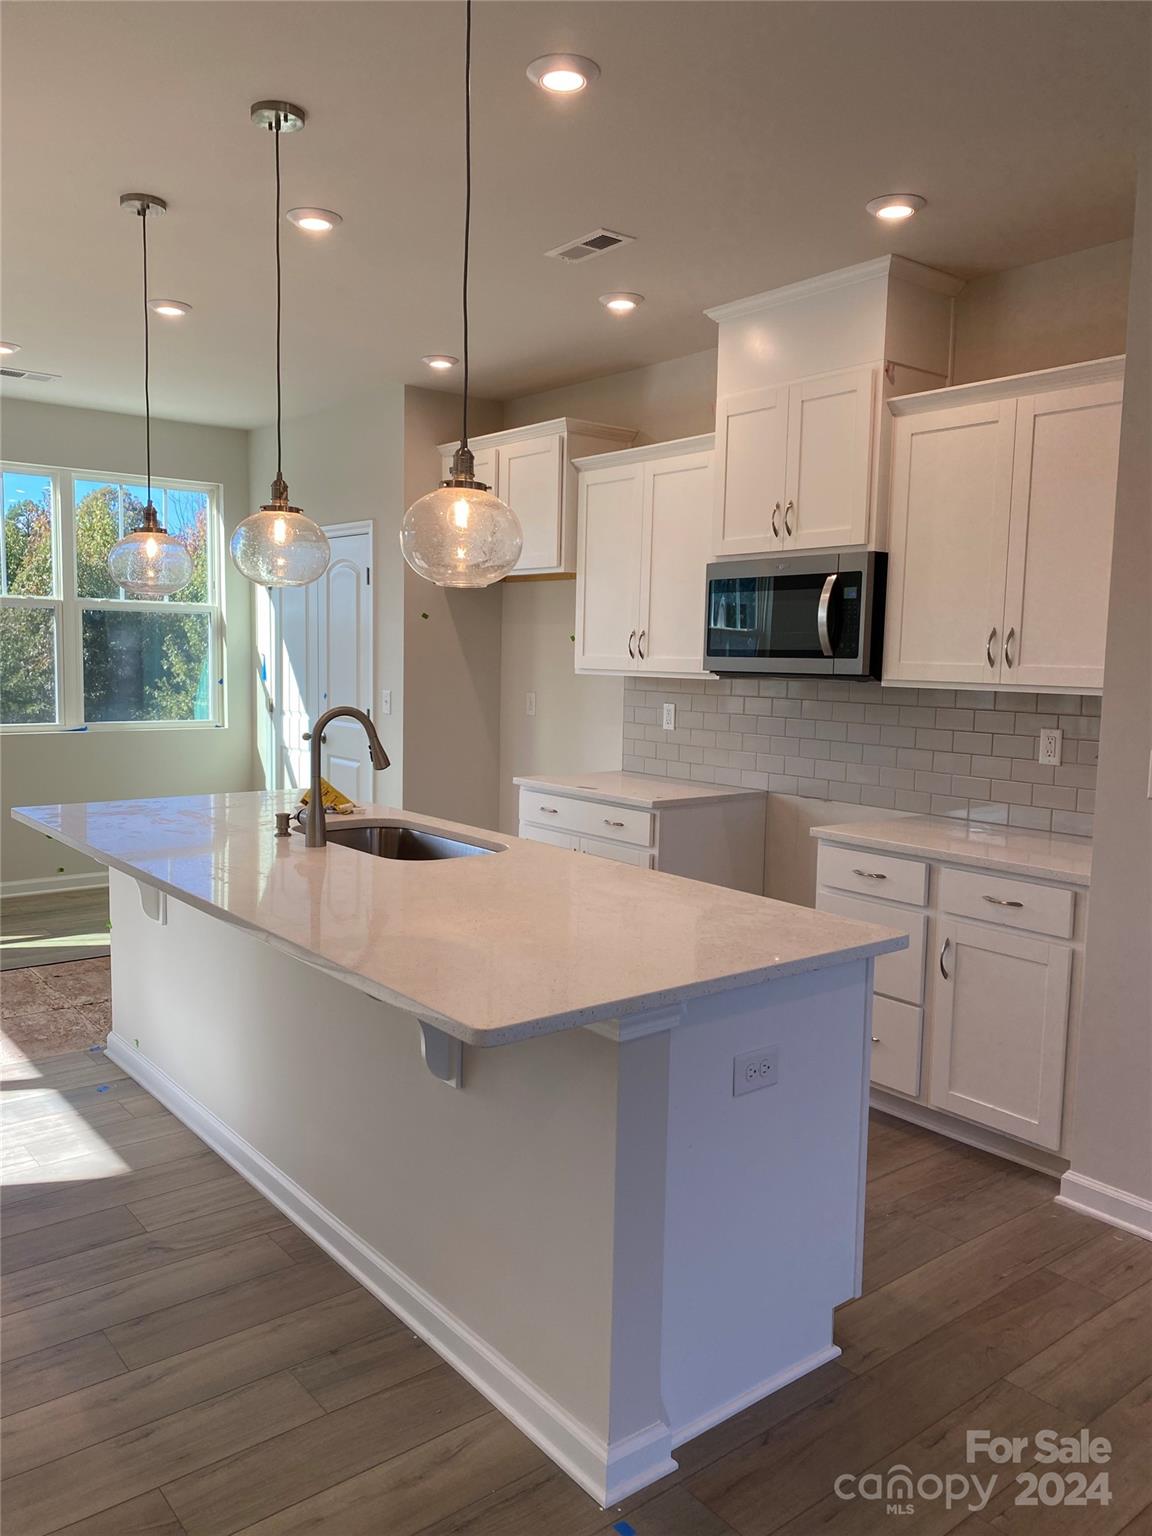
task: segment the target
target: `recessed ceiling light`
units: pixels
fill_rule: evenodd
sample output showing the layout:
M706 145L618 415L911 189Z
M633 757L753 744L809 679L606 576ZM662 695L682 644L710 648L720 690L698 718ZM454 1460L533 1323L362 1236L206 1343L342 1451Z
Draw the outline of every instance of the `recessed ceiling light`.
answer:
M598 301L612 313L621 315L633 312L644 302L644 296L637 293L620 292L601 295Z
M330 210L318 208L296 208L288 210L286 218L300 229L312 233L327 233L342 223L342 216Z
M554 94L568 95L580 92L600 76L599 66L590 58L573 54L549 54L534 60L527 68L528 78L541 89Z
M866 210L876 218L889 222L900 222L908 219L925 206L926 199L916 194L904 194L890 194L870 200L866 205Z
M159 315L171 318L180 318L191 312L192 306L184 302L171 299L150 299L148 302L150 310Z
M18 352L22 349L19 344L2 341L0 341L0 355L11 355Z
M436 370L448 370L458 365L459 359L451 355L437 354L435 355L427 355L422 358L422 362L429 367Z

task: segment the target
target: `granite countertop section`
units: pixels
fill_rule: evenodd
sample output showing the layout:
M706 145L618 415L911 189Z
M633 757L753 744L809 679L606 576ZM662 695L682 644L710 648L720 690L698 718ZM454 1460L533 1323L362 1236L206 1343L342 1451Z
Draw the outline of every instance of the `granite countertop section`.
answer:
M605 771L563 776L530 775L513 778L514 785L548 793L576 796L582 799L605 803L626 804L654 810L695 805L703 802L755 798L765 798L765 792L761 790L680 781L619 771Z
M440 831L500 849L488 856L421 862L377 858L346 847L305 848L303 836L273 837L274 811L294 805L289 793L238 792L218 795L16 808L13 818L339 978L474 1045L490 1045L624 1017L784 976L825 968L905 948L907 937L889 930L727 889L385 807L366 807L338 824L385 820Z
M842 844L912 855L1005 873L1039 877L1086 888L1090 885L1092 846L1090 839L1052 833L971 822L943 817L911 817L817 826L810 829L810 836Z

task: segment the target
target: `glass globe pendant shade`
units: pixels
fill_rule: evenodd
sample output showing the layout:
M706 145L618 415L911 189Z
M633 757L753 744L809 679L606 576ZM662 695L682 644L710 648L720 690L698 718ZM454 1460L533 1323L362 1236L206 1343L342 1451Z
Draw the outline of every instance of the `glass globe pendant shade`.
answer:
M273 499L239 524L230 541L231 556L239 571L250 581L268 587L293 587L307 585L322 576L330 563L331 553L329 542L323 530L299 509L288 504L286 483L280 480L273 483Z
M438 488L416 501L405 514L400 535L403 557L418 575L442 587L483 588L510 574L519 559L523 543L522 528L514 511L471 474L471 453L466 449L458 451L453 464L453 475Z
M172 595L187 585L193 574L192 559L184 543L168 533L159 525L154 507L149 503L146 510L144 527L123 537L112 546L107 557L107 565L114 580L124 590L141 596L158 597Z

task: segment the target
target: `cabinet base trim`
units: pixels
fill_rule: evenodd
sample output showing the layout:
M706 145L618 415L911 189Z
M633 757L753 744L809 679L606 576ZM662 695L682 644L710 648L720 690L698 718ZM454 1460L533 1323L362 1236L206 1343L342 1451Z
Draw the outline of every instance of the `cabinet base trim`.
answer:
M878 1110L994 1155L1058 1178L1066 1172L1067 1160L1043 1149L1020 1142L1011 1137L935 1109L873 1087L870 1096L871 1107Z
M1152 1241L1152 1201L1069 1169L1062 1176L1058 1203L1093 1217L1103 1222Z
M670 1427L661 1421L610 1444L569 1412L473 1330L357 1234L165 1072L113 1031L107 1042L107 1057L147 1090L396 1315L520 1429L602 1507L613 1504L675 1470Z

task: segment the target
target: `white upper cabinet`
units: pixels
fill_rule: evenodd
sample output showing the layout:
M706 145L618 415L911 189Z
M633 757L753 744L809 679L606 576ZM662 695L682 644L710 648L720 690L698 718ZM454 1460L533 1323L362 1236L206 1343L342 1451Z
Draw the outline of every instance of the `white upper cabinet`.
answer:
M982 683L999 677L1000 632L1010 508L1015 401L995 401L984 404L944 407L897 420L893 448L884 676L893 681Z
M783 548L800 550L861 544L867 542L871 479L874 368L862 367L795 383L788 390L787 473L782 523Z
M894 682L952 683L1076 691L1102 688L1124 360L1108 360L905 398L892 402L894 421L884 678Z
M713 546L716 555L742 555L780 549L784 535L781 520L785 496L787 459L788 390L784 386L746 391L719 399L717 407L716 464Z
M576 669L583 672L648 672L660 675L702 675L705 571L710 552L713 460L711 436L706 436L579 461L579 537L576 619Z
M1031 688L1102 689L1123 384L1118 380L1021 398L1017 407L1011 524L1004 611L1005 646L1001 679Z
M523 549L513 575L574 574L576 567L576 477L571 460L582 455L631 445L636 432L598 423L562 418L470 439L477 479L487 484L515 511L523 531ZM440 445L443 475L447 478L456 443Z

